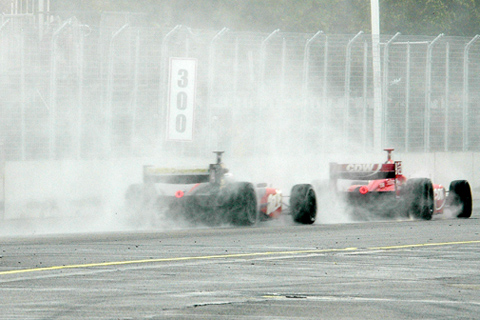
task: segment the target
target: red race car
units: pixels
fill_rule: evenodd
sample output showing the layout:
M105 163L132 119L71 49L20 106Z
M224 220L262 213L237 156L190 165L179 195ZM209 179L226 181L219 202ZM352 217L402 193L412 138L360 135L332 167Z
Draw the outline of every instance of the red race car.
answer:
M329 182L317 185L307 184L294 185L291 192L290 203L290 209L295 221L306 223L311 223L315 221L317 206L320 206L319 199L327 193L339 201L343 200L356 219L363 220L365 215L381 217L406 217L429 220L436 214L441 214L447 212L459 218L469 218L472 213L472 196L470 184L465 180L456 180L451 182L448 191L440 184L434 184L429 178L413 178L407 179L402 173L402 162L392 160L392 153L394 149L383 149L388 153L387 162L378 164L346 164L330 163L330 178Z
M254 225L260 220L278 217L282 212L282 194L280 190L267 187L267 184L259 184L255 185L249 182L243 182L235 181L221 160L222 151L214 151L217 155L217 162L211 165L206 169L176 169L151 166L144 166L143 173L143 183L131 184L126 193L126 206L131 214L144 215L145 212L164 213L163 217L170 218L182 218L192 223L199 223L209 225L218 225L228 223L236 225Z

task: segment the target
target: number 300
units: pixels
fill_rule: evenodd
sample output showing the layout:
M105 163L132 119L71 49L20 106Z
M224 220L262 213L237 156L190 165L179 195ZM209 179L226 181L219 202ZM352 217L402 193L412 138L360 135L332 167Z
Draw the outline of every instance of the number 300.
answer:
M176 105L177 109L182 111L187 109L187 103L188 97L187 93L183 91L179 91L177 94ZM188 71L184 69L180 69L178 72L179 79L177 83L179 88L183 88L187 87L188 83ZM176 131L181 133L185 132L186 128L186 120L187 122L186 116L182 114L178 114L176 118Z

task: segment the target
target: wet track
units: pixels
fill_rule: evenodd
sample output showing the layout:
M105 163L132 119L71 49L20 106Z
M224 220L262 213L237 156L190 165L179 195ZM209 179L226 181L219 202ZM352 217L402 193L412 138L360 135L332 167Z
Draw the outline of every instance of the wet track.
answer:
M0 238L0 293L2 304L0 319L311 319L477 319L480 311L480 214L476 211L471 219L464 220L402 221L335 224L295 225L288 220L264 222L253 228L211 228L158 232L135 232L37 236Z

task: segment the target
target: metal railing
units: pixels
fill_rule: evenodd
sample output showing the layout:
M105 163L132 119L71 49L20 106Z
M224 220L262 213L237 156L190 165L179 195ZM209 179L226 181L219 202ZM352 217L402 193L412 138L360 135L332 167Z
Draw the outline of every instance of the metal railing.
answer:
M390 146L404 152L461 151L480 151L480 46L477 38L449 37L442 34L436 37L393 35L381 36L383 123L375 123L371 37L361 32L355 35L303 34L288 33L276 30L269 34L238 32L225 28L217 31L193 30L182 25L166 31L159 28L136 27L129 24L114 28L85 26L74 18L45 25L43 35L39 36L37 27L21 17L10 17L0 24L0 134L6 160L53 159L80 159L152 156L159 153L199 156L213 149L223 149L238 157L256 154L318 154L342 150L373 151L373 127L382 127L382 146ZM168 93L168 62L171 57L187 57L197 59L197 77L194 137L192 142L165 141Z

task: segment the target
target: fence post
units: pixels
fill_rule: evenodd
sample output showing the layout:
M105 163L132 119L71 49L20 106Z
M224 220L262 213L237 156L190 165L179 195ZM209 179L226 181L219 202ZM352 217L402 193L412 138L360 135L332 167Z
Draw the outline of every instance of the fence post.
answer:
M383 66L384 70L383 77L383 85L382 104L384 109L382 123L383 121L383 129L382 127L383 135L383 139L384 143L387 143L387 131L388 125L387 127L388 115L388 107L389 85L389 50L391 43L401 34L398 32L390 39L389 39L385 45L384 52Z
M283 37L282 42L282 48L281 63L281 67L280 86L280 96L283 101L285 98L285 86L286 66L286 56L287 46L285 37Z
M350 119L350 113L349 109L350 101L350 87L351 65L351 49L353 44L363 33L363 31L360 31L348 42L346 50L346 54L345 77L345 116L343 126L343 133L344 141L348 143L348 131ZM346 146L346 143L343 145Z
M56 41L60 33L67 25L71 23L71 20L66 21L53 33L51 43L51 59L50 82L50 86L49 125L50 130L49 145L49 159L54 159L56 155L56 100L57 90L56 75L57 71L56 46Z
M367 152L367 134L368 112L368 105L367 101L368 89L368 45L367 41L364 41L364 46L363 69L363 87L362 89L363 101L362 130L362 136L363 152Z
M130 149L130 156L134 156L134 149L136 138L136 125L138 97L139 77L140 53L140 32L138 29L136 34L135 49L134 69L133 86L134 84L132 95L132 100L131 111L130 109L132 120L131 118Z
M20 52L21 76L20 74L21 80L20 86L21 104L21 159L22 161L26 160L26 100L26 76L25 39L25 34L23 29L19 38L20 44Z
M304 51L303 70L303 77L302 90L304 103L303 104L303 117L304 123L306 117L307 109L309 102L309 83L310 61L310 49L313 42L315 40L321 35L323 34L323 31L319 31L314 35L309 39L308 39L305 45ZM302 127L302 135L303 141L306 141L306 128L305 123Z
M379 29L379 25L375 25L376 30L372 30L372 56L373 78L373 100L374 104L373 109L373 147L375 151L379 150L385 142L383 140L382 124L383 118L384 107L382 104L382 95L381 62L380 33ZM372 1L371 3L373 6L376 2Z
M445 109L444 132L444 150L446 153L449 149L448 136L449 138L449 120L450 106L449 102L450 92L450 88L449 84L450 78L450 74L449 70L450 66L449 59L450 61L450 44L448 41L446 44L446 54L445 52L446 58L445 63L446 65L445 70L446 68L445 85Z
M261 95L257 98L257 102L260 101L265 102L265 83L266 61L266 48L267 44L273 36L280 32L280 29L276 29L263 40L261 44L260 53L260 82L259 87L260 85L259 95ZM255 141L253 143L254 147L253 148L255 156L258 154L257 149L257 136L258 138L257 131L258 125L255 125L254 129L255 133L254 137ZM260 118L265 108L263 104L257 104L257 108L260 108L260 111L256 111L260 113ZM259 118L257 115L255 122L257 124Z
M111 155L112 148L113 134L113 95L114 87L113 89L114 75L113 77L114 69L114 42L117 36L130 25L125 24L113 34L110 40L109 46L108 57L107 91L106 112L106 153L107 157Z
M78 92L77 121L77 125L76 158L79 159L81 158L82 150L82 139L84 120L83 103L84 105L84 92L85 78L84 74L85 70L85 66L84 61L85 61L84 52L84 36L83 32L79 32L79 37L80 41L78 49Z
M328 40L328 36L325 36L324 53L323 76L322 99L322 113L323 117L322 122L322 147L325 147L326 143L327 129L330 126L327 126L327 118L328 112L327 114L328 106L328 87L327 83L328 79L329 63L328 55L329 53L328 48L329 44Z
M158 111L159 119L157 120L159 128L157 134L157 138L156 149L161 145L161 138L165 138L166 136L165 132L166 128L166 110L168 90L168 83L167 75L168 71L167 64L167 45L169 40L172 35L182 27L182 25L177 25L171 30L167 33L162 41L161 46L161 52L160 75L160 79L159 84L160 88L159 92L160 96L158 100L159 102L159 107Z
M56 83L56 73L57 69L56 58L56 41L59 34L66 26L70 21L66 21L52 34L51 49L51 63L50 86L50 99L49 112L50 128L49 151L49 158L52 159L55 157L56 135L56 96L57 92Z
M207 100L207 106L206 104L207 112L207 123L210 130L208 131L207 144L209 150L217 150L217 147L213 147L212 137L213 133L212 112L213 101L214 85L215 69L216 55L215 45L217 40L222 36L230 30L226 27L221 30L214 36L210 42L209 51L208 79L208 84L207 91L208 89Z
M411 61L410 60L411 56L410 47L410 42L407 42L407 49L406 64L405 97L405 152L409 151L410 129L409 123L410 111L410 80L411 76L410 71L410 65Z
M260 71L261 69L260 76L260 82L262 98L263 100L263 96L265 89L264 85L265 73L266 50L266 46L269 40L276 34L281 30L277 29L276 28L269 36L263 40L261 44L260 59L261 59L260 64L261 64Z
M431 84L432 62L432 54L433 46L438 40L444 36L443 32L435 38L427 47L426 66L425 99L425 103L424 126L424 152L430 151L430 131L431 109L430 103L431 97Z
M304 51L303 72L303 96L306 103L307 103L308 97L309 72L310 70L310 48L314 40L324 33L322 32L324 31L319 31L313 36L307 40Z
M470 42L468 42L464 49L464 60L463 69L464 73L463 90L463 145L462 149L465 153L469 147L469 118L468 120L469 112L469 105L468 107L469 101L469 51L471 47L478 39L480 35L476 35Z
M238 36L235 40L234 51L233 72L233 89L234 105L236 105L237 99L238 89L239 83L238 85L239 77L239 67L240 69L239 62L240 64L239 55L239 43Z

